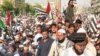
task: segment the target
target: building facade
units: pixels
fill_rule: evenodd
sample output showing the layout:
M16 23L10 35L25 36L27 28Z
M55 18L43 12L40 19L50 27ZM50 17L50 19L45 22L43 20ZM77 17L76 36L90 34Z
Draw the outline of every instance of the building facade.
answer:
M1 11L1 7L4 3L4 1L8 1L13 4L14 7L15 5L15 0L0 0L0 9Z
M91 0L91 6L93 13L100 13L100 0Z
M0 5L4 4L3 3L3 0L0 0Z
M25 0L15 0L15 7L18 7L24 4L25 2Z

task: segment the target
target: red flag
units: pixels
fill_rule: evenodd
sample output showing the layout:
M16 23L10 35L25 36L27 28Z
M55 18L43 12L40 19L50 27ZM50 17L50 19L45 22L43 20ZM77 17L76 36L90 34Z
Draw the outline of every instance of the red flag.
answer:
M46 13L49 15L51 9L49 1L46 9Z
M9 10L7 13L6 23L9 27L10 26L11 18L11 14Z

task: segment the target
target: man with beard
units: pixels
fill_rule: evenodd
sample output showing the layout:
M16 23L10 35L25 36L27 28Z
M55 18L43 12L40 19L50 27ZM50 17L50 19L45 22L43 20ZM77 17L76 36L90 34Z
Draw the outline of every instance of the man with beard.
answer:
M45 30L45 27L42 31L42 36L43 36L41 41L40 42L37 52L36 56L47 56L50 50L52 44L54 40L49 37L49 32L47 28Z
M61 56L62 51L71 46L72 46L72 42L67 39L65 35L66 33L67 32L63 29L59 29L57 32L57 40L54 41L52 45L48 56Z
M75 7L74 6L74 1L76 0L69 0L68 5L68 6L65 11L64 9L64 12L63 12L65 16L66 19L64 20L69 20L71 24L73 22L74 12Z
M67 49L63 52L62 56L94 56L92 52L90 50L86 49L86 46L88 42L88 40L86 36L86 34L82 33L75 33L70 36L71 39L74 43L73 47L71 47Z

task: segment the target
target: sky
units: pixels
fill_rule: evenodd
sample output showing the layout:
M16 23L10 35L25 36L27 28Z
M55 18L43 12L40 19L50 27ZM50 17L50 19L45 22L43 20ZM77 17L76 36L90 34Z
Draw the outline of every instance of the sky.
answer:
M77 2L77 4L81 5L79 6L90 7L90 1L92 0L76 0ZM47 0L26 0L24 1L30 4L39 3L40 3L44 5L47 5ZM62 7L66 5L68 1L69 0L61 0L62 6Z
M82 6L89 7L91 6L91 0L77 0L77 3Z

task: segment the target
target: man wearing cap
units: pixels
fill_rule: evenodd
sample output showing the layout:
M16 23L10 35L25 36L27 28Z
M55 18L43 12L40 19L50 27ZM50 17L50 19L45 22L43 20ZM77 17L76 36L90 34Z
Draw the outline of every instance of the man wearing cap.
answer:
M88 39L86 38L86 34L80 33L76 33L72 34L71 36L69 36L74 43L75 44L71 47L67 49L63 52L62 51L62 56L94 56L92 52L90 50L86 49L86 46L88 42Z
M91 42L91 38L88 37L86 30L82 27L83 28L78 28L80 29L76 32L78 33L82 33L86 34L87 38L88 38L88 42L86 48L87 49L91 51L92 51L93 55L96 56L96 49L92 41Z
M54 41L52 45L48 56L61 56L62 51L65 49L70 47L71 45L72 47L71 43L72 45L71 41L70 41L65 37L66 31L63 29L59 29L57 32L57 40Z

